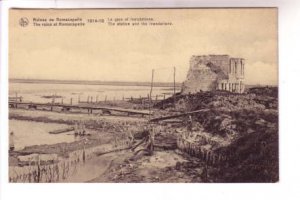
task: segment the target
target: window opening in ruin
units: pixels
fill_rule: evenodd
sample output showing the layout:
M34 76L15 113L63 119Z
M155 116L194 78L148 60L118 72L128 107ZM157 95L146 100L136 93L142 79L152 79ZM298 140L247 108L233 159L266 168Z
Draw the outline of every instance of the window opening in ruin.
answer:
M240 74L243 75L243 68L241 64L240 70Z
M244 75L244 66L242 66L242 75Z
M235 62L235 74L237 74L237 62Z
M243 65L242 60L240 61L241 67L241 75L243 75Z

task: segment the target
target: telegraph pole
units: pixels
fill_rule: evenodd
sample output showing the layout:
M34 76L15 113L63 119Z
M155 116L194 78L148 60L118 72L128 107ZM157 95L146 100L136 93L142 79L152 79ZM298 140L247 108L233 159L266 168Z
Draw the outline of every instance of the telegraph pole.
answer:
M153 84L154 74L154 69L152 69L152 73L151 84L150 92L149 101L149 114L151 111L152 97Z
M175 86L176 88L175 83L175 77L176 73L176 69L174 66L174 95L173 93L174 99L174 108L176 108L176 96L175 98L176 93L176 89Z

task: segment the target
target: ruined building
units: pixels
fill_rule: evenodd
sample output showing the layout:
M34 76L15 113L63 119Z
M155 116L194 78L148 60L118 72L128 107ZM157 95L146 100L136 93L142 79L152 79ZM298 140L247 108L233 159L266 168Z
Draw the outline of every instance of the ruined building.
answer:
M194 93L201 91L224 90L237 93L244 93L244 82L243 84L244 76L244 70L245 60L242 58L232 58L227 55L203 55L201 56L192 56L190 60L190 67L188 72L186 81L183 83L182 92L183 94Z

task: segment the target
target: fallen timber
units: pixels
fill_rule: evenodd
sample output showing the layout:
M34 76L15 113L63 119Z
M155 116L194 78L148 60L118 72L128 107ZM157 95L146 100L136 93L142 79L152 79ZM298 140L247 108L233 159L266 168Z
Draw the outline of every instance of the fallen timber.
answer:
M104 113L111 114L111 111L119 112L123 113L127 113L128 117L130 115L141 115L142 117L146 115L150 115L152 114L148 111L141 110L127 109L120 108L114 107L106 107L94 105L75 105L69 104L49 103L42 103L22 102L15 102L9 101L9 107L12 108L18 108L18 105L20 105L26 106L30 109L38 109L38 107L49 107L52 112L54 107L63 109L61 110L64 111L69 111L72 109L85 109L89 112L87 113L93 113L93 110L102 110L103 112Z
M167 116L155 118L149 120L149 122L156 122L160 121L165 120L176 118L182 117L184 116L191 115L203 112L206 112L210 110L211 109L200 109L202 110L190 111L192 112L187 112L180 114Z
M58 134L68 132L76 130L72 127L69 128L61 129L53 131L50 131L49 134Z

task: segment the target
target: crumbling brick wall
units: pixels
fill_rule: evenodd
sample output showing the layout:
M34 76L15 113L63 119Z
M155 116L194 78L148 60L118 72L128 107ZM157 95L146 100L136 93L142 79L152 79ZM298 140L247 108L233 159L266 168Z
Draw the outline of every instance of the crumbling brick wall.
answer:
M244 59L240 58L231 58L227 55L204 55L200 56L192 56L190 60L190 67L188 72L186 81L183 83L182 90L182 94L195 93L201 91L226 90L231 92L235 92L242 93L244 89L242 80L244 79Z

